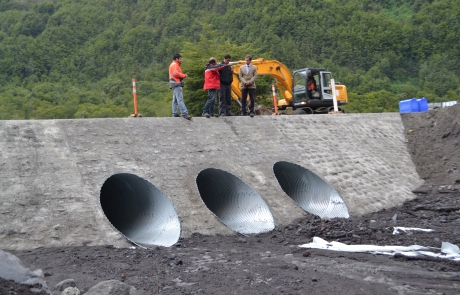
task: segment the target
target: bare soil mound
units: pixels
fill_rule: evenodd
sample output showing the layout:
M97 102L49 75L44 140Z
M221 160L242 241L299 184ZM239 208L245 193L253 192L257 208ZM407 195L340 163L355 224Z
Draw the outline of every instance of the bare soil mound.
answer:
M402 114L402 118L406 133L406 137L410 153L415 164L420 177L425 180L425 187L430 187L444 186L440 189L448 189L460 183L460 104L449 107L431 110L423 113L408 113Z

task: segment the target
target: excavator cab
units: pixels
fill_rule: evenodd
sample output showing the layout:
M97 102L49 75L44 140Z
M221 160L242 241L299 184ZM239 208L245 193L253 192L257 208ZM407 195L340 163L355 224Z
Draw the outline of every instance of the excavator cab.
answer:
M320 112L323 110L332 106L333 96L331 83L332 75L331 73L322 68L306 68L304 69L296 70L293 74L293 101L292 101L294 110L302 110L307 113L313 113ZM314 85L314 89L308 89L308 78L313 79Z
M307 68L294 71L293 76L293 105L295 109L305 107L308 105L310 105L312 100L319 100L323 99L323 88L324 82L322 83L324 76L324 69L313 69Z

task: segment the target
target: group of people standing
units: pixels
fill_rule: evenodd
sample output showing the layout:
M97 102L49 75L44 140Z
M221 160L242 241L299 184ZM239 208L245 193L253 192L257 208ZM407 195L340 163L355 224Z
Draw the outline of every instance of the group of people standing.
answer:
M228 54L224 56L224 60L218 65L215 57L211 57L205 66L205 80L203 89L208 92L208 98L202 112L202 116L209 118L214 116L215 101L217 96L217 92L219 92L219 116L228 116L232 115L231 110L231 85L233 81L233 76L230 61L232 57Z
M237 62L231 62L231 56L226 54L222 62L218 64L216 58L211 57L205 66L205 80L203 89L208 92L208 97L202 112L202 116L209 118L215 116L215 103L218 91L219 97L218 116L232 116L231 107L231 85L233 81L233 74L231 66ZM184 85L183 80L187 78L187 74L182 73L180 66L182 61L181 54L175 54L172 62L169 68L170 87L173 91L172 110L173 117L183 117L189 120L192 118L188 113L187 109L183 100L183 94L182 89ZM257 73L257 68L251 64L252 57L249 55L245 57L245 65L241 66L239 74L240 84L240 88L242 92L242 107L240 115L247 115L247 107L246 98L249 94L249 116L254 117L255 94Z

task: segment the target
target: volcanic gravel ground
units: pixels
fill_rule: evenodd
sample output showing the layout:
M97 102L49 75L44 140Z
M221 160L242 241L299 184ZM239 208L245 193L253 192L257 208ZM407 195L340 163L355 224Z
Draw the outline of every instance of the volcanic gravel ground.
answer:
M443 241L460 246L460 175L457 168L460 163L460 104L448 108L431 110L425 113L402 114L408 148L419 173L425 181L424 185L414 191L418 197L397 207L362 216L353 216L348 219L323 220L312 215L269 233L252 236L205 236L197 234L185 239L170 248L144 248L120 249L110 247L78 247L44 248L27 251L12 251L30 270L43 269L49 288L66 279L73 279L82 295L99 282L112 279L119 280L136 288L138 294L460 294L460 264L447 260L428 258L411 258L299 248L301 244L310 243L315 236L331 241L338 241L348 244L397 245L405 246L418 245L440 248ZM46 294L31 292L29 287L0 279L0 294ZM433 232L410 231L393 234L395 226L433 229ZM52 292L61 295L61 290Z

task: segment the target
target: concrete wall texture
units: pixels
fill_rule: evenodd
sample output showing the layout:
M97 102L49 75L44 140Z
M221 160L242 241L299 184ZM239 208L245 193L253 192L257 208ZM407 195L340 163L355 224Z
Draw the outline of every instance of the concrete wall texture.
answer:
M285 161L297 164L312 171L333 186L347 204L350 215L359 215L398 205L416 196L411 191L423 183L416 171L405 144L403 125L399 113L357 114L290 116L274 116L203 118L194 118L190 121L179 118L137 118L15 121L0 121L0 249L27 249L44 246L81 245L99 245L130 246L129 242L111 226L103 212L99 200L101 187L110 176L119 173L132 173L150 182L172 201L181 222L181 237L187 237L193 233L230 235L235 233L220 222L204 204L197 189L196 176L205 168L218 168L233 174L259 193L271 210L276 225L285 225L307 214L288 197L279 186L272 169L276 162Z

